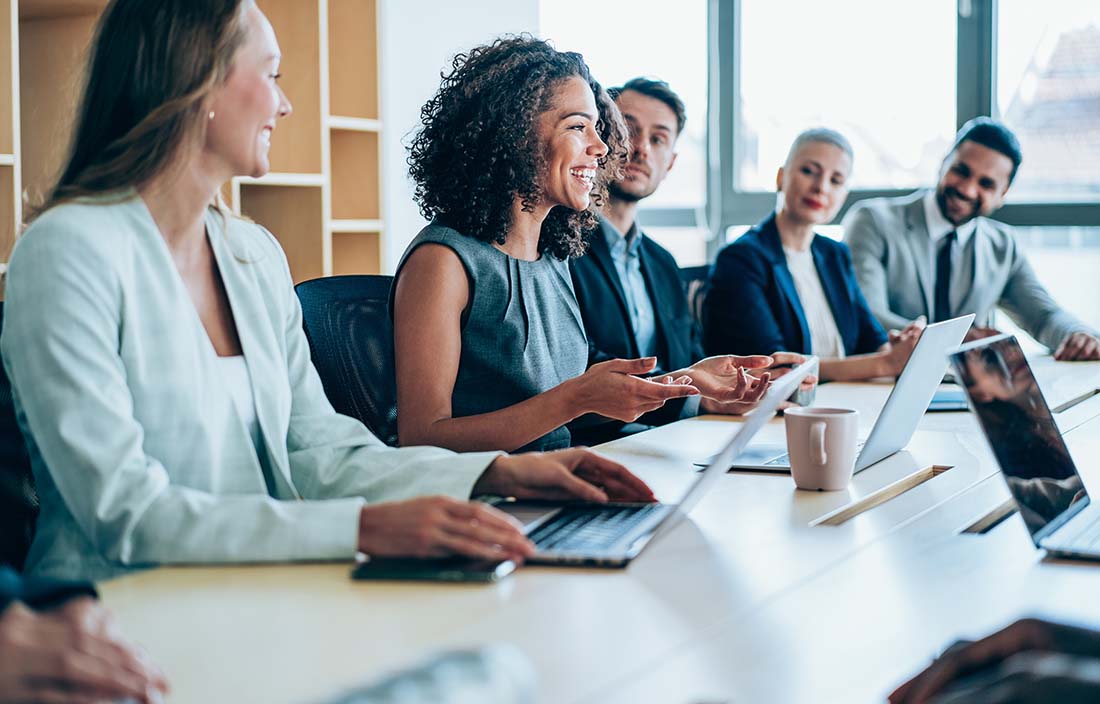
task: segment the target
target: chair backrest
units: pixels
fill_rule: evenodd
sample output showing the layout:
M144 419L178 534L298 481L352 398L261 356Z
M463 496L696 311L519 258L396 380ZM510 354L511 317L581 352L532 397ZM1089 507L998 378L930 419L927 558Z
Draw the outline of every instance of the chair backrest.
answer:
M16 420L10 382L0 362L0 565L7 564L18 570L22 569L33 535L38 512L38 502L33 475L24 439ZM0 328L3 320L3 302L0 300Z
M702 329L704 323L703 319L704 303L711 267L707 265L689 267L680 267L679 272L681 281L684 286L691 314L697 326Z
M302 306L305 331L311 348L313 362L318 371L327 396L337 412L360 419L379 439L391 446L397 445L396 392L392 324L388 309L390 288L394 277L381 275L347 275L315 279L297 284L296 291Z

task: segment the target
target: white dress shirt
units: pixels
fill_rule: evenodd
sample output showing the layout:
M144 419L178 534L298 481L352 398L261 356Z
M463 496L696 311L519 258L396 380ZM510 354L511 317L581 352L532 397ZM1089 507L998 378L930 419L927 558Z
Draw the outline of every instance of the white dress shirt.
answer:
M261 454L263 443L262 434L254 401L252 384L244 355L218 356L217 361L219 371L222 375L228 391L239 416L257 448L257 455Z
M933 189L926 192L923 201L927 229L933 245L932 272L936 267L936 258L942 240L953 231L958 235L952 247L951 260L950 304L952 312L959 311L962 301L973 284L974 264L974 251L973 240L977 222L974 218L956 228L942 213L936 200L936 191Z
M792 275L810 332L812 353L822 358L845 358L844 344L836 324L834 316L824 290L810 250L798 251L783 246L787 264Z

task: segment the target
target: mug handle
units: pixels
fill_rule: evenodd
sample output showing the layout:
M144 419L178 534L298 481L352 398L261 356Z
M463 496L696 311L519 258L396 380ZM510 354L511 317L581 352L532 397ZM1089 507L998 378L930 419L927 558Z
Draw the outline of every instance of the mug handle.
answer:
M826 423L822 421L818 421L811 424L810 433L812 459L815 465L826 465L828 460L825 445L825 437Z

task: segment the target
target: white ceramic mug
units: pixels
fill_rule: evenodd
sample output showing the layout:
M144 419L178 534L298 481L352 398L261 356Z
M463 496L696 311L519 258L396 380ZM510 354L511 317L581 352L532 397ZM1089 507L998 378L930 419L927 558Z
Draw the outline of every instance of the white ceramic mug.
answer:
M859 411L850 409L809 407L788 409L784 413L789 458L793 480L798 488L809 490L844 490L852 477L856 455Z

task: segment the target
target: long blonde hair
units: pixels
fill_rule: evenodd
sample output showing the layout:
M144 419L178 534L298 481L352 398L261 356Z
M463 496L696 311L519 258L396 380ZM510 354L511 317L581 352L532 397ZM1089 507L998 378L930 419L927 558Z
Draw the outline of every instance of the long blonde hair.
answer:
M85 196L105 195L142 185L165 171L184 146L203 139L207 124L205 102L210 93L227 79L236 53L245 40L244 7L253 0L111 0L98 23L66 164L45 202L33 210L28 222L56 204Z

